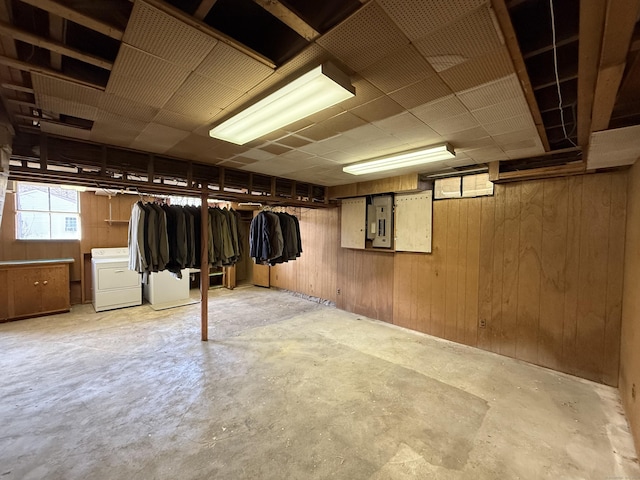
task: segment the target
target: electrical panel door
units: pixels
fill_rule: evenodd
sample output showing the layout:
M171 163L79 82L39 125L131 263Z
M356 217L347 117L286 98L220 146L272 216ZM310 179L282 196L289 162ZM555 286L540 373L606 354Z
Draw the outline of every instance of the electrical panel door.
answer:
M375 236L372 243L373 247L391 248L393 236L393 196L388 195L378 196L373 198L374 216L369 218L368 223L368 230L375 230Z

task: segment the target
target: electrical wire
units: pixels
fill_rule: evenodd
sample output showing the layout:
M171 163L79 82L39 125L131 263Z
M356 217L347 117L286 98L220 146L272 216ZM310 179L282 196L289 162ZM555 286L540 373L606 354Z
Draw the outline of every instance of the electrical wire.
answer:
M556 35L555 20L553 0L549 0L549 3L551 16L552 38L555 75L558 96L561 122L565 140L568 140L574 147L578 147L569 137L567 133L564 116L563 105L558 69L557 50Z

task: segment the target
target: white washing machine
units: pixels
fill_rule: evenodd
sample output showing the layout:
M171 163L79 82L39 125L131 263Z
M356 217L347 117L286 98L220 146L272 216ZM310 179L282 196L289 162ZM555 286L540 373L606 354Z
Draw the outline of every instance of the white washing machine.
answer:
M93 305L96 312L132 306L141 305L142 301L141 275L134 271L128 269L128 247L119 247L117 248L96 248L91 250L92 258L93 300Z
M190 285L189 278L189 269L182 270L182 278L178 279L168 271L154 272L150 274L148 284L143 286L144 296L147 301L152 305L157 304L189 300Z

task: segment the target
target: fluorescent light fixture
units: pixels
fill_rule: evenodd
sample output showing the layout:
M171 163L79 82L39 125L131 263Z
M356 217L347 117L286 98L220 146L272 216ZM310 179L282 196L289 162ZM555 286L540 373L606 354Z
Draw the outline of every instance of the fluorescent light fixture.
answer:
M408 167L416 166L437 161L455 158L455 153L453 147L447 143L446 144L418 149L389 156L373 159L343 167L343 171L355 175L361 175Z
M241 145L246 143L354 96L355 88L351 85L349 77L330 62L326 62L301 76L210 130L209 136Z

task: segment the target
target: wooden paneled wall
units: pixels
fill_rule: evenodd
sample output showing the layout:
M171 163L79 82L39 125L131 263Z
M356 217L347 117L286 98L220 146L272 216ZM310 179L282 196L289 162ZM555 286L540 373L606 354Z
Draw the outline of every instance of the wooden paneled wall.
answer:
M638 455L640 455L640 296L637 289L640 284L640 162L636 161L629 174L628 202L625 259L622 322L620 373L619 389L622 400L633 434Z
M292 208L287 211L296 216L300 222L303 252L300 258L294 261L278 265L270 269L270 282L273 286L336 302L337 258L339 251L339 222L338 209L318 209Z
M435 201L433 209L433 254L371 252L339 248L339 234L326 235L315 219L315 215L328 216L327 223L338 229L340 210L328 210L300 216L306 248L301 261L272 269L272 284L311 295L335 300L338 307L433 335L612 385L617 385L618 373L626 208L626 171L496 185L494 197ZM335 277L318 275L325 265L314 260L318 258L336 258ZM331 296L333 284L340 294ZM312 294L308 278L314 278ZM313 251L322 247L322 254Z
M16 241L15 236L15 197L13 193L7 193L0 232L0 260L38 259L53 258L74 258L75 262L71 267L71 303L80 303L83 298L82 293L86 276L91 272L86 270L85 256L90 254L91 248L104 247L119 247L127 245L128 235L127 223L109 223L104 221L109 219L109 205L111 205L112 219L128 221L132 204L139 200L137 196L126 195L106 196L99 196L92 192L82 192L80 196L81 222L82 234L81 241Z

